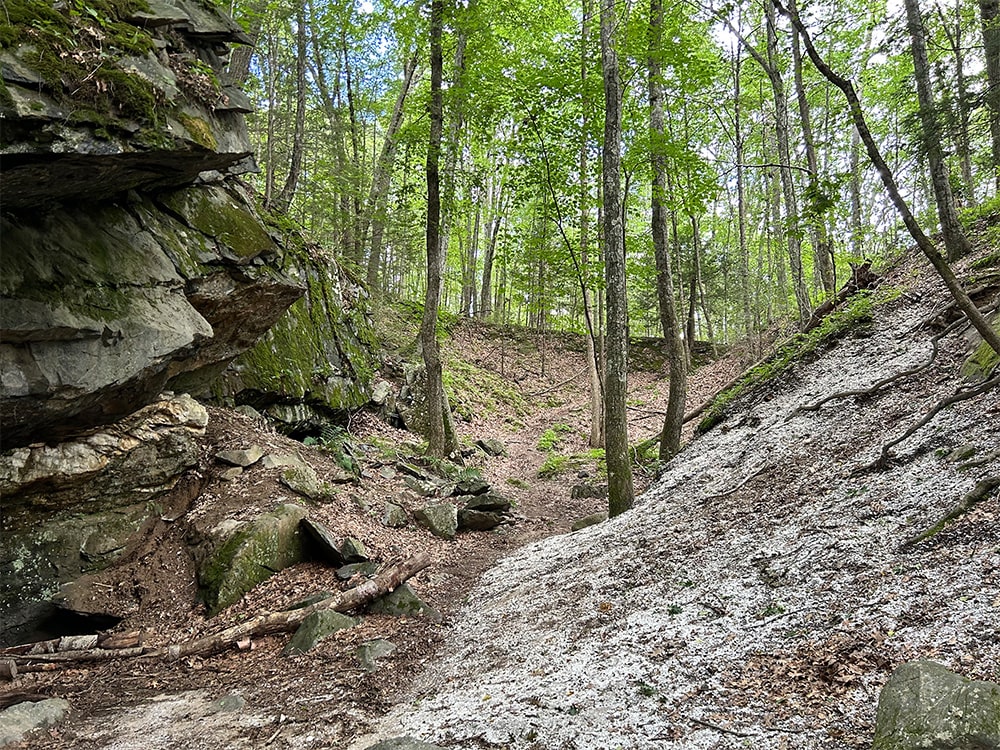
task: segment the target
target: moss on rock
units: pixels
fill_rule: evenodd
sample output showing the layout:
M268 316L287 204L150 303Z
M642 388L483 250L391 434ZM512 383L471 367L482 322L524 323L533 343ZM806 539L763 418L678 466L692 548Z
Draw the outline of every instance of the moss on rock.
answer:
M202 594L211 616L234 603L255 586L286 567L305 560L303 538L298 524L306 515L305 509L298 505L284 504L274 510L238 528L220 544L202 565L199 574Z

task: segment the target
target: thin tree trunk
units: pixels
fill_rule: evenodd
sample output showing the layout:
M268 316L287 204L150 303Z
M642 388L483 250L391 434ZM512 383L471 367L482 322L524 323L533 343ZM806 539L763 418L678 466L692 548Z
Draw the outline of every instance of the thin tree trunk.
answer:
M793 33L792 43L794 80L801 127L810 180L814 191L819 190L819 169L812 127L810 108L803 78L802 58L798 36ZM815 208L807 214L814 255L814 269L819 285L827 296L835 294L834 265L832 251L832 243L828 235L825 218L825 212Z
M790 19L805 44L811 60L820 72L843 93L847 101L856 127L866 147L870 160L877 170L893 204L915 242L944 282L957 306L966 316L971 324L994 351L1000 354L1000 337L968 296L949 265L920 227L901 194L892 172L882 156L868 127L855 90L851 82L835 73L825 62L816 50L809 34L796 13L783 7L778 0L773 0L777 8Z
M738 226L740 255L739 259L740 287L742 302L743 332L749 340L753 331L750 290L749 285L749 251L747 237L747 214L744 166L744 138L742 130L741 83L741 64L740 49L737 45L734 51L734 122L736 165Z
M965 66L965 56L961 12L961 0L956 0L954 28L950 25L949 19L940 5L935 5L955 61L956 85L956 105L957 123L954 129L954 139L962 177L963 197L966 203L975 203L975 185L972 167L969 125L970 121L969 105L970 97Z
M376 162L368 196L359 229L363 243L371 228L371 241L369 247L366 278L368 290L373 297L379 295L378 278L381 261L381 242L384 231L385 215L391 177L398 144L398 133L402 123L406 99L414 81L420 49L415 49L404 65L403 78L386 131L380 154Z
M936 113L930 81L930 70L926 48L924 26L917 0L904 0L907 18L907 27L910 38L923 139L929 165L932 185L944 242L949 260L955 260L968 254L972 248L960 225L950 185L948 170L941 143L941 129Z
M979 0L979 5L987 78L987 85L985 99L989 117L993 174L996 194L1000 194L1000 0Z
M662 0L650 0L648 64L648 80L650 115L650 155L653 174L651 195L652 235L657 273L657 294L660 324L667 346L669 362L669 383L668 402L660 439L659 458L664 461L679 452L687 385L687 356L674 299L668 235L666 159L660 147L664 134L664 97L661 66L663 13Z
M288 173L284 185L276 197L269 203L269 207L281 213L287 212L294 197L301 172L304 147L306 107L306 68L307 42L304 4L300 2L296 9L296 109L294 125L293 144Z
M479 316L483 318L489 318L493 311L492 282L494 260L500 226L503 216L503 205L504 183L502 178L496 190L496 196L494 200L494 212L491 231L486 250L484 254L479 307Z
M603 178L605 283L607 298L607 317L605 399L605 448L609 485L609 516L616 516L634 507L634 494L628 440L626 398L628 356L628 331L623 214L622 210L620 149L622 136L621 87L618 62L614 40L614 30L617 23L614 0L601 0L600 14L602 73L605 96L605 119L603 153Z
M351 198L353 205L351 243L349 250L349 257L356 265L360 266L362 258L362 251L364 239L360 231L360 224L362 213L361 197L362 183L361 176L362 160L361 145L356 110L351 67L347 42L346 27L341 32L341 46L343 57L353 161L351 174L352 178L352 193Z

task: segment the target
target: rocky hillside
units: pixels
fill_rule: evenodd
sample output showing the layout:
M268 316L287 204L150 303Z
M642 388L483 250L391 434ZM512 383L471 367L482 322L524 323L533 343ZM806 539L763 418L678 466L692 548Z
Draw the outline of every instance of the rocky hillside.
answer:
M735 404L728 417L672 460L634 510L615 520L523 548L486 574L452 631L442 662L431 667L374 734L349 746L364 749L380 738L409 735L443 746L468 748L711 749L732 748L834 750L870 748L879 691L893 667L915 658L933 659L969 677L996 681L1000 675L1000 514L996 494L1000 473L1000 394L994 389L947 407L907 438L884 450L954 392L976 392L961 370L974 344L956 318L940 283L922 264L897 269L864 322L809 362L801 362Z

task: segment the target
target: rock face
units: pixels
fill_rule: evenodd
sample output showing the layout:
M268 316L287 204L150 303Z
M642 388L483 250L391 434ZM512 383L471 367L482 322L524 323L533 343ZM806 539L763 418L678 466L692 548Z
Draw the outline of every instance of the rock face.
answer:
M69 442L20 448L0 455L0 578L5 584L0 595L0 618L4 623L4 640L15 637L19 628L51 608L45 601L56 594L62 584L113 563L127 548L132 538L149 522L160 518L162 499L176 484L180 476L199 461L198 439L204 432L209 417L203 407L187 395L163 398L114 425Z
M872 750L919 750L927 747L945 750L993 750L1000 747L1000 684L969 680L931 661L913 661L896 668L880 695Z
M0 116L4 124L0 147L4 183L3 252L0 256L0 402L4 449L58 439L122 418L167 389L192 391L205 388L238 354L250 347L303 291L298 281L281 270L286 249L259 218L251 198L231 177L254 169L243 116L249 106L242 94L220 84L229 43L249 41L232 21L207 4L190 0L96 0L81 14L73 6L15 0L7 3L0 31Z

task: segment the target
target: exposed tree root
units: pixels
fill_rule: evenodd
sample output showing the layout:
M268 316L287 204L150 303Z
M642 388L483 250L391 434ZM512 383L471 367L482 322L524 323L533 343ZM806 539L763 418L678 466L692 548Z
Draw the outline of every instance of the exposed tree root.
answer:
M867 388L835 392L813 403L799 406L786 417L786 422L801 413L806 412L818 411L822 406L830 402L844 398L870 398L877 394L888 386L900 380L916 376L931 367L938 357L940 340L958 328L968 326L968 321L964 318L960 318L945 328L931 339L932 351L926 362L904 371L886 377Z
M885 470L893 456L891 449L911 436L928 423L941 411L952 404L971 399L983 394L1000 385L1000 375L994 375L995 369L991 373L992 377L976 386L958 389L954 393L936 403L925 416L905 431L902 435L883 445L879 457L872 462L856 469L852 472L852 476L856 476L873 471Z
M1000 477L995 476L980 480L971 491L964 496L955 507L950 510L930 527L906 540L900 544L900 550L913 546L930 538L942 531L953 522L970 511L977 505L991 496L1000 486Z
M710 495L703 496L700 500L701 504L714 500L724 498L737 492L752 480L769 470L773 468L773 464L766 464L748 475L734 486L722 492Z

